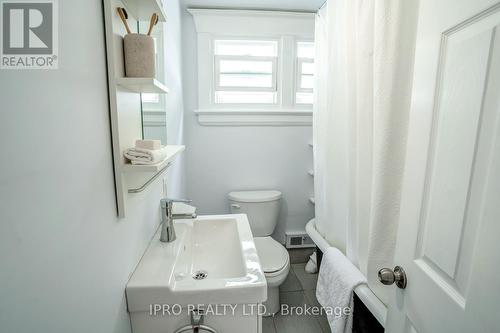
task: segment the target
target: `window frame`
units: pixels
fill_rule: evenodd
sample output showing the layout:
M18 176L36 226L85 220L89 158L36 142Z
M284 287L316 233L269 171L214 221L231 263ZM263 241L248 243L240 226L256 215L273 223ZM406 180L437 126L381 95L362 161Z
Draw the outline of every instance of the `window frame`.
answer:
M313 64L315 63L315 59L311 58L298 57L297 59L296 80L296 93L312 93L314 92L314 88L302 88L302 76L307 75L313 76L314 78L314 74L303 74L302 71L302 64L305 63L309 63Z
M309 93L314 94L314 88L301 88L302 74L302 63L315 63L316 58L304 57L299 57L298 52L299 46L298 48L299 43L313 43L316 42L312 39L297 39L295 42L295 51L296 65L295 74L294 101L295 105L299 108L312 108L313 103L297 103L297 94L304 93ZM316 74L314 72L313 76Z
M199 95L199 108L195 113L210 113L218 111L228 113L232 111L236 113L241 113L257 111L262 113L266 111L272 112L280 109L279 101L282 99L282 90L279 84L281 73L280 57L282 52L283 40L277 36L270 36L258 34L219 34L208 34L204 36L205 42L209 47L204 48L209 51L205 56L198 54L199 64L200 67L200 58L209 67L204 67L211 72L206 74L207 80L203 82L198 82L199 91L205 91L211 95L203 102L203 96ZM216 66L215 58L222 55L215 55L215 41L238 40L261 41L271 41L277 43L277 54L274 58L276 59L276 92L275 102L271 103L217 103L215 97L217 89L215 80ZM246 91L244 90L233 90L236 91ZM211 82L207 86L206 82ZM243 56L246 57L253 57L251 56Z
M198 66L198 107L194 110L200 124L218 126L263 125L304 126L312 124L312 104L297 104L296 99L297 41L314 41L314 13L309 13L233 10L203 9L187 9L193 16L197 34ZM215 54L215 40L236 40L273 41L277 42L277 55L266 59L273 59L273 88L265 87L243 87L239 88L229 87L221 87L219 81L219 61L224 58L234 57L243 60L259 60L265 56L228 56ZM269 91L275 93L274 103L216 103L216 91L235 91L246 92Z

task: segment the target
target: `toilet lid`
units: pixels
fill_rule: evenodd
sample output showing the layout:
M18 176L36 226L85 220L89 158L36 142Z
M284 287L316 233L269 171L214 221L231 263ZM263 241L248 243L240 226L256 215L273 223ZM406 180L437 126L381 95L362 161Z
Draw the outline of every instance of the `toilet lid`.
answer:
M270 273L278 271L285 267L289 259L289 255L285 247L269 236L267 237L255 237L254 241L258 254L262 268L265 273Z
M241 191L231 192L228 194L228 198L233 201L251 203L257 203L273 201L281 199L282 195L281 191L271 190L266 191Z

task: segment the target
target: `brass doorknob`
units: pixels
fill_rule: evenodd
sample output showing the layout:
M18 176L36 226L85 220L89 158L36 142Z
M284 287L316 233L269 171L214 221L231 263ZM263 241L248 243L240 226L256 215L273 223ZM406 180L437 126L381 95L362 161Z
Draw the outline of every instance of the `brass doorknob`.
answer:
M407 280L405 272L402 267L398 266L397 266L392 270L388 268L382 268L378 273L378 277L380 282L386 285L391 285L395 283L397 287L401 289L405 289L407 284Z

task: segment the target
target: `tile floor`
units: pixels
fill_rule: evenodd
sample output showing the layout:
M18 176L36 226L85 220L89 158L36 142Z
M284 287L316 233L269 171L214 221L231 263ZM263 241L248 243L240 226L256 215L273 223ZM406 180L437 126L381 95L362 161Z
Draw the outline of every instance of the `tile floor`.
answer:
M315 296L315 290L318 275L305 272L305 263L301 264L292 264L287 279L280 288L280 296L282 304L287 304L291 306L302 306L305 304L311 306L319 306ZM331 333L327 320L325 316L291 315L282 315L278 313L273 317L263 317L263 333Z

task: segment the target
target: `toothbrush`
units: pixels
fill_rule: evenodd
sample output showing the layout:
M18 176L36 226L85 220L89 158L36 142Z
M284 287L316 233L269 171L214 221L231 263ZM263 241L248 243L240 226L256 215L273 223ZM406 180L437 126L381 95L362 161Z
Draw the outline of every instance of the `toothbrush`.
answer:
M147 35L150 36L152 32L153 28L158 22L159 18L157 14L155 13L154 12L150 20L150 22L149 29Z
M127 20L128 16L128 15L124 8L118 7L117 10L120 17L123 23L128 34L131 34L131 31L126 20Z

